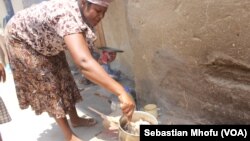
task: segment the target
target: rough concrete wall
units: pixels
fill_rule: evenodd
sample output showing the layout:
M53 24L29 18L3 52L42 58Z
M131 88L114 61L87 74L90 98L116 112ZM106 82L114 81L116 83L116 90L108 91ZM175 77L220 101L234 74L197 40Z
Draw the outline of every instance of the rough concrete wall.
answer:
M46 1L44 0L22 0L23 6L25 8L26 8L34 4L37 4L43 1Z
M3 28L3 19L7 14L6 8L4 2L5 1L0 1L0 28Z
M112 68L122 70L122 72L131 78L133 78L133 55L134 57L133 47L130 46L129 38L130 38L128 34L127 20L126 9L125 4L123 0L116 0L114 1L113 1L108 10L104 18L102 23L105 36L105 38L107 46L124 50L124 53L118 53L117 55L117 59L113 62L112 63Z
M115 44L127 47L133 51L133 58L126 53L123 58L132 64L131 70L133 71L136 81L136 89L138 97L142 105L149 103L156 103L162 108L162 112L166 114L166 122L175 123L250 123L250 65L249 49L250 41L250 29L249 25L250 21L250 2L246 0L145 0L129 0L124 2L118 1L114 2L117 8L111 9L113 18L110 28L114 30L112 33L107 33L113 35L111 44ZM128 30L128 35L122 35L124 30ZM125 10L125 14L121 14L121 10ZM122 7L118 4L124 4ZM128 43L120 43L124 41Z
M23 9L24 8L23 4L21 0L11 0L12 2L13 8L15 13Z

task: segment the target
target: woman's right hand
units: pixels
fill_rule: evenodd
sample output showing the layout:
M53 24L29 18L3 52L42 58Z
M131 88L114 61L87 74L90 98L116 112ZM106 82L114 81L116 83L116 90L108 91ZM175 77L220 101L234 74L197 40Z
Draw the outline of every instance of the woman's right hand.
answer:
M0 65L0 82L3 80L4 83L6 80L6 75L5 71L4 66L1 62Z
M123 86L109 76L108 74L102 67L92 56L88 47L88 45L85 39L81 33L77 33L79 34L72 34L65 36L64 37L65 42L72 57L75 63L79 68L82 74L88 79L96 84L103 87L111 92L117 96L120 102L120 104L123 114L128 117L129 120L131 120L135 107L135 103L132 97L124 90Z
M127 94L123 94L118 97L120 101L120 106L124 115L128 118L129 122L132 118L132 117L135 107L135 103L133 99L130 95L126 93Z

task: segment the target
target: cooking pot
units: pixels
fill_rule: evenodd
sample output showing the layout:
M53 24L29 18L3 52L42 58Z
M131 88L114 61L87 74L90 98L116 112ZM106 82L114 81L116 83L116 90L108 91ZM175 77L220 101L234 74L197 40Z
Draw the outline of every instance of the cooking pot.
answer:
M139 135L132 134L125 130L124 127L127 126L128 122L127 117L123 116L121 116L121 118L119 120L119 141L140 141L140 139ZM141 120L149 122L151 125L156 124L158 124L158 121L157 120L153 115L143 111L134 111L133 115L132 116L131 122L135 122Z

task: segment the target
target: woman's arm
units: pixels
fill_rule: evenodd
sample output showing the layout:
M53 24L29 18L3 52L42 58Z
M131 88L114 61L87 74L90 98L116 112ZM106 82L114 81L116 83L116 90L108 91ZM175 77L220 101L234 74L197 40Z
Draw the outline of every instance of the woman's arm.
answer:
M88 46L82 34L72 34L64 37L65 42L72 57L76 65L77 65L81 72L86 78L99 85L105 88L115 94L119 99L121 103L121 108L124 114L130 119L131 119L135 106L133 99L129 96L121 85L110 77L100 65L92 56L88 48Z

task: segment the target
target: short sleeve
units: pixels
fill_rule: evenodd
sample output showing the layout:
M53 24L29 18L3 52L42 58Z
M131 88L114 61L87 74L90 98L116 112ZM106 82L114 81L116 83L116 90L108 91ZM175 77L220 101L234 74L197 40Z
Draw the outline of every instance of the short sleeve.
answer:
M61 13L53 16L52 14L51 19L51 25L55 30L60 37L63 37L67 35L83 32L80 26L77 22L75 18L70 12L64 11L64 12L62 11Z

